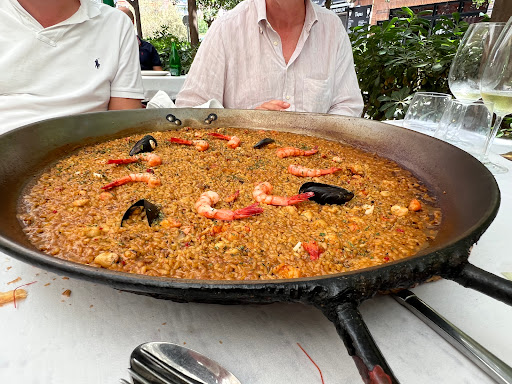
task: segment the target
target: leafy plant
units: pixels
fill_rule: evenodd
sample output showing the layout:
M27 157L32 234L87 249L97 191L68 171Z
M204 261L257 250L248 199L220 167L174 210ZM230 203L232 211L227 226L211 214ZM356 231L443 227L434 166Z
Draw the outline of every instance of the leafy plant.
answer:
M512 139L512 117L505 117L502 122L501 127L498 133L497 132L497 137Z
M451 18L445 17L439 19L433 27L429 19L422 18L432 11L425 11L415 14L410 8L404 7L399 17L395 17L379 26L363 26L353 28L349 35L351 39L356 70L365 105L363 113L365 117L378 120L403 118L407 110L412 94L419 91L425 91L449 93L447 78L450 66L461 39L468 27L468 23L461 20L459 13L454 13Z
M233 8L243 0L196 0L197 3L202 12L205 21L209 28L212 23L218 15L218 14L221 9L225 10L229 10Z
M163 70L169 70L169 62L171 47L171 43L175 41L180 55L182 67L182 74L187 74L189 70L200 44L193 46L187 41L180 39L169 31L169 26L164 26L147 40L155 47L159 54L162 64Z

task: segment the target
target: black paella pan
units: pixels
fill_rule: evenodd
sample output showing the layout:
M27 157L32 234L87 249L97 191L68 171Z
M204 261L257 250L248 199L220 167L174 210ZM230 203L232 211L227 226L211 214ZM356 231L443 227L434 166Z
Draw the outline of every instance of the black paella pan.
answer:
M281 112L234 110L182 109L156 109L85 114L48 120L23 127L0 136L0 195L3 201L2 219L0 223L0 249L20 260L58 273L108 285L114 288L176 301L234 304L285 302L299 302L316 306L334 323L350 354L354 359L364 381L368 383L394 383L398 382L369 333L357 309L360 303L378 293L413 286L435 276L442 276L512 305L512 283L482 270L468 263L470 249L492 222L499 208L500 192L492 175L480 162L464 152L446 143L415 132L369 120L328 115ZM37 251L26 238L16 217L17 204L24 187L49 164L78 147L123 136L177 128L178 124L195 127L237 127L251 129L267 129L305 134L344 142L393 160L409 170L427 186L444 213L439 234L429 247L410 258L358 271L318 277L254 282L189 280L143 276L100 269L55 258Z

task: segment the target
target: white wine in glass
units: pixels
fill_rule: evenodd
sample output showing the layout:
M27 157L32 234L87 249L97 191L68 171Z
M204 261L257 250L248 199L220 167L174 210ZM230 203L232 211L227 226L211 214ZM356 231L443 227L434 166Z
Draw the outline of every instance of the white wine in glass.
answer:
M476 101L480 99L480 82L487 59L490 54L495 42L505 26L505 22L483 22L471 24L468 28L460 43L456 54L451 65L448 78L448 82L450 90L457 100L472 102Z
M494 105L494 112L496 116L495 122L488 136L486 143L486 148L483 162L493 174L499 174L509 172L507 168L489 161L488 157L491 146L505 116L512 112L512 18L510 18L495 44L487 60L480 83L480 91L484 102L492 102Z

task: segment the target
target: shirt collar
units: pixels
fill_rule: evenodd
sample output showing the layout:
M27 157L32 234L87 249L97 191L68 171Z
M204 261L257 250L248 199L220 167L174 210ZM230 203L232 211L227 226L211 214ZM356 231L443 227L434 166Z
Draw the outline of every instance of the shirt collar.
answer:
M257 18L257 22L259 25L262 21L266 21L267 20L266 13L266 4L265 0L254 0L255 7L256 7Z
M100 6L108 6L88 0L80 0L81 5L77 11L71 17L59 24L59 25L74 24L78 24L86 21L95 17L99 16L101 12Z
M305 31L309 33L313 25L318 21L318 17L315 9L311 1L312 0L306 0L306 14L305 18L304 27Z
M312 4L311 0L305 0L306 11L304 26L305 29L308 33L312 27L318 20L317 13ZM265 0L254 0L257 16L257 23L261 26L262 24L266 25L267 20L266 9L266 4Z
M98 16L101 13L100 8L101 4L94 2L90 0L80 0L80 6L78 10L71 16L67 19L55 25L56 26L78 24ZM11 0L11 3L14 7L20 14L31 18L34 22L38 24L26 10L19 4L17 0Z

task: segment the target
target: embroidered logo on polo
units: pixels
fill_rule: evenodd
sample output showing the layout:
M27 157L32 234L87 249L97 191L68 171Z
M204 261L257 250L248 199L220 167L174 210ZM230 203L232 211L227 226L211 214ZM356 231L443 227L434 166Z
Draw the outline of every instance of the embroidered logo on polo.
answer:
M95 65L96 69L99 69L100 67L99 59L96 59L95 61Z

